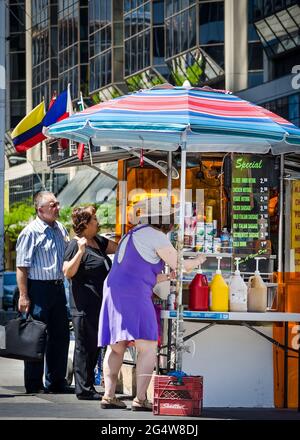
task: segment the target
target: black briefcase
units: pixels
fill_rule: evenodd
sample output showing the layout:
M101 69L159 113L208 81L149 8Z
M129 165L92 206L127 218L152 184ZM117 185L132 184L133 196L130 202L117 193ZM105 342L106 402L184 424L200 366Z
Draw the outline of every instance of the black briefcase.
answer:
M33 319L31 315L28 315L27 318L19 317L15 319L11 319L4 327L4 334L2 338L2 343L0 346L0 357L10 358L29 361L41 361L44 356L46 341L46 324L40 321Z

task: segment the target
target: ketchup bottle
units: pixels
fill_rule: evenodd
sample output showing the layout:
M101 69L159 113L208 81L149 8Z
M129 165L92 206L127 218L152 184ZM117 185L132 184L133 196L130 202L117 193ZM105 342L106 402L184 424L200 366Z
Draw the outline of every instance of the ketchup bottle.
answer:
M189 289L189 310L194 311L208 311L209 307L209 289L208 282L206 276L202 274L201 266L200 265L198 271L194 278L190 284Z

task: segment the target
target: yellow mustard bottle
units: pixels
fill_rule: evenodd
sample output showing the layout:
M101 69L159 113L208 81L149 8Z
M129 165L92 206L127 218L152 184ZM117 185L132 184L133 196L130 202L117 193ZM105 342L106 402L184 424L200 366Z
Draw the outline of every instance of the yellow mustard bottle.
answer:
M220 264L222 257L218 257L218 268L215 275L212 280L210 284L210 311L214 311L227 312L229 309L229 287L222 276L220 268Z

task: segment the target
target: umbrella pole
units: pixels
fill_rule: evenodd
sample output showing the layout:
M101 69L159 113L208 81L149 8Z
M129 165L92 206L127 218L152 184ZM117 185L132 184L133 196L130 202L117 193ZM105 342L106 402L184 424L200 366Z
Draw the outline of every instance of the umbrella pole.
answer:
M168 152L168 168L167 185L168 185L167 190L167 194L169 201L170 207L171 205L171 201L172 183L172 151Z
M185 199L186 173L186 142L184 142L182 146L181 157L181 171L180 194L180 218L178 238L178 250L177 273L177 304L176 327L176 370L182 371L182 369L183 335L183 321L182 314L183 310L182 301L183 268L183 254L184 232Z
M283 200L284 194L284 154L280 154L280 182L279 205L279 215L278 238L278 281L279 283L283 282L283 210L284 204Z

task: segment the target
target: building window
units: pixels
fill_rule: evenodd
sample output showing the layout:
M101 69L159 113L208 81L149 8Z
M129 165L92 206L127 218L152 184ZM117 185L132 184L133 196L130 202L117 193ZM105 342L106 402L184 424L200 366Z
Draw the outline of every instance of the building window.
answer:
M113 23L112 22L112 0L91 0L89 3L89 26L90 58L89 87L90 93L112 83L112 49L113 45L112 30Z
M165 9L166 17L165 21L166 33L166 59L173 76L173 80L176 85L182 85L185 79L189 80L193 86L201 85L208 82L210 83L219 82L224 75L224 1L201 1L176 0L165 3Z
M294 124L300 127L300 94L298 93L274 100L263 104L264 107L288 120Z
M263 83L263 70L264 66L263 57L263 46L261 42L256 29L254 23L258 15L259 5L258 0L249 0L248 3L248 87L251 88Z
M125 77L132 75L149 67L151 63L151 46L150 42L151 28L151 1L132 1L124 3L124 15L125 37L124 47L125 59ZM161 14L161 9L158 7L162 6L158 4L155 7L156 15L159 10Z
M39 104L44 97L46 104L50 101L53 91L51 88L52 80L58 78L53 76L53 74L58 72L51 72L52 58L57 58L57 47L52 46L52 34L57 32L57 14L51 14L54 7L56 10L56 1L55 3L49 0L32 0L32 65L33 107Z

